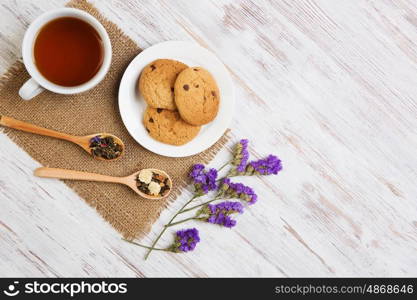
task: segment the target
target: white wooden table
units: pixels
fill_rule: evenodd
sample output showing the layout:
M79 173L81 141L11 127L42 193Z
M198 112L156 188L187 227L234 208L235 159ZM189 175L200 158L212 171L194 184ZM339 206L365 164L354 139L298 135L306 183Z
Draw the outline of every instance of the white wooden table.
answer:
M233 73L237 92L237 108L232 130L234 140L244 137L251 139L251 151L259 157L273 152L283 158L284 170L279 176L246 180L255 186L260 201L239 218L237 228L229 230L198 223L203 241L193 253L183 255L154 253L147 262L143 260L144 250L121 241L120 236L71 190L58 180L43 180L32 176L33 169L40 165L4 135L0 134L0 276L174 276L417 276L417 76L417 2L413 0L321 0L273 1L249 0L155 1L95 0L94 5L143 47L167 40L193 40L215 52ZM63 0L0 0L0 67L3 72L19 57L22 37L28 24L44 11L65 5ZM169 209L165 210L143 242L148 244L178 206L190 196L185 192ZM224 149L211 164L219 167L227 158L229 149ZM160 245L167 245L172 238L168 234Z

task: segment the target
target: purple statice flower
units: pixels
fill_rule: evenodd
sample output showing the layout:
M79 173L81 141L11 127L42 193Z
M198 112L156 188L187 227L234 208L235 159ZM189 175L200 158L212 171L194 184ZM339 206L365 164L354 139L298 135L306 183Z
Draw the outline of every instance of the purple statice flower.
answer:
M178 253L193 251L195 248L198 242L200 242L199 232L196 228L192 228L190 229L180 230L176 232L176 235L175 240L171 247L169 249L170 251Z
M253 189L252 188L241 183L234 183L228 178L224 178L220 187L220 191L222 196L224 197L231 198L235 198L244 200L249 204L251 205L257 202L257 195Z
M233 159L231 163L234 167L230 172L231 175L234 175L243 174L246 168L249 157L248 146L248 142L250 142L246 139L242 139L236 144L235 149L233 155Z
M267 158L258 160L257 161L253 161L248 164L246 168L245 175L269 175L274 174L274 175L278 174L278 172L282 170L282 165L281 161L277 156L273 155L269 155Z
M215 224L229 228L233 228L236 224L236 220L232 219L230 215L237 213L243 213L243 205L239 202L225 201L214 205L210 204L205 205L197 214L200 220L203 220L211 224Z
M216 181L217 177L217 170L212 168L207 171L205 171L205 169L204 165L200 164L195 164L197 165L194 165L189 175L195 187L196 193L202 195L208 193L208 192L216 189L217 187Z
M99 135L95 136L94 137L90 139L90 144L93 143L98 143L102 140L101 139Z
M204 165L200 164L195 164L192 169L190 173L189 172L189 177L192 179L194 184L203 183L205 182L206 178L206 176L204 170L205 169Z
M224 213L219 213L219 214L208 217L207 222L210 223L215 224L229 228L231 228L235 226L237 222L229 216L222 214Z
M217 187L216 181L217 177L218 174L216 169L212 168L206 173L207 181L206 179L206 184L208 188L208 190L215 190Z

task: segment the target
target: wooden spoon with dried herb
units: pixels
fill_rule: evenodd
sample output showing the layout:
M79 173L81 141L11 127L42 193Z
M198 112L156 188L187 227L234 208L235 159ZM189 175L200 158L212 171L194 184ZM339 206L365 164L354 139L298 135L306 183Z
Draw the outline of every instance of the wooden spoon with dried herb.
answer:
M110 161L119 158L123 154L125 146L121 139L111 134L105 133L100 133L84 136L75 136L40 127L29 123L18 120L5 116L0 116L0 125L11 128L27 132L51 137L73 142L81 147L96 159Z
M170 194L172 187L172 181L169 175L164 171L156 169L144 169L134 173L125 177L116 177L99 174L85 172L72 170L53 168L42 167L35 170L34 175L40 177L76 180L95 181L115 183L123 184L129 186L131 189L142 197L148 199L156 200L164 198Z

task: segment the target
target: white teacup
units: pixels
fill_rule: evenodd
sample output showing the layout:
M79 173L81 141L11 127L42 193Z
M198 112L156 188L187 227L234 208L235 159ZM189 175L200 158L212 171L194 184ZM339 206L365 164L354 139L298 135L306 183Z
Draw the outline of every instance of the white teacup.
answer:
M32 77L19 89L19 96L25 100L29 100L39 94L46 89L59 94L75 94L84 92L96 86L105 76L110 66L112 54L111 43L108 35L105 29L99 21L89 14L81 10L72 8L61 8L46 12L40 16L31 23L24 36L22 47L22 55L24 64L28 72ZM61 17L73 17L78 18L88 23L95 29L102 39L104 53L102 65L96 75L88 81L80 85L69 87L57 85L48 80L40 73L35 64L33 51L37 35L42 27L48 22Z

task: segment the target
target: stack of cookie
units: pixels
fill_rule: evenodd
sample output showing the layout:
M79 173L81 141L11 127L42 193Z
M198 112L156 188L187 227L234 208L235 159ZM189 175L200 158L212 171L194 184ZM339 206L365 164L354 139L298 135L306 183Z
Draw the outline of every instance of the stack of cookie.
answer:
M158 59L145 67L141 74L139 81L139 89L148 105L144 115L143 122L149 134L155 139L166 144L177 145L184 145L196 137L200 130L201 126L207 124L215 119L219 108L220 97L219 90L215 81L211 74L206 70L200 67L190 67L178 61L167 59Z

